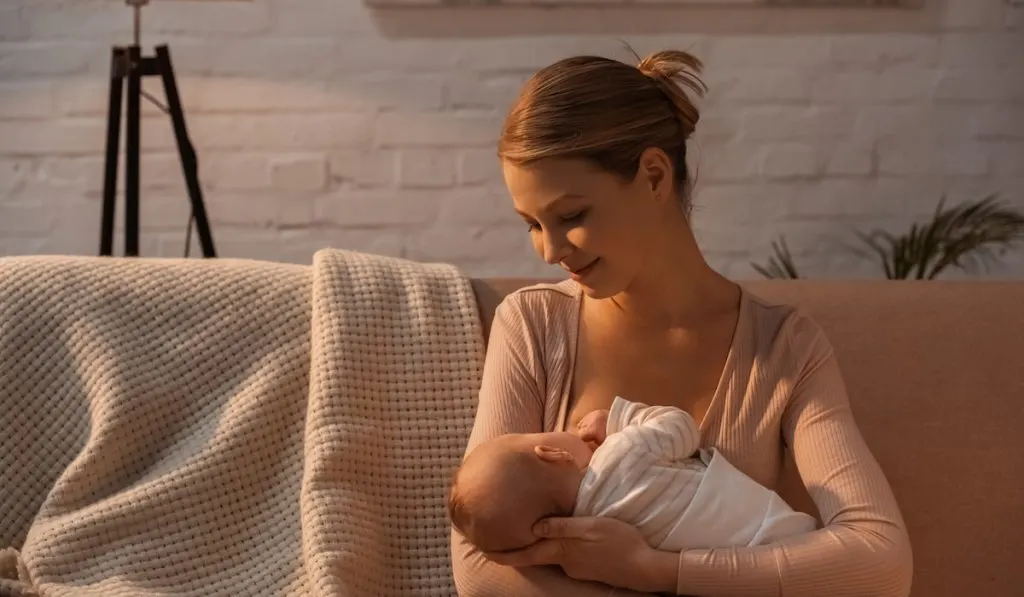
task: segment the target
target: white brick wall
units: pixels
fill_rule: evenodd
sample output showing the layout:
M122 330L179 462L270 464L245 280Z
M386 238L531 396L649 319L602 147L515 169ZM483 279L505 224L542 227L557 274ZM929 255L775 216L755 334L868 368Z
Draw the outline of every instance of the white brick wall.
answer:
M370 10L359 0L258 0L235 3L155 3L144 11L144 44L170 42L219 252L224 256L307 262L318 247L333 246L456 263L475 275L555 274L532 254L525 228L511 211L493 152L501 117L529 73L558 58L584 52L630 59L621 38L642 53L664 48L691 49L705 60L710 91L692 155L699 174L696 231L713 265L733 277L756 277L748 262L767 258L771 241L784 233L806 272L816 276L879 275L842 249L851 225L902 230L915 218L927 216L943 194L952 202L996 192L1024 209L1024 7L1001 0L930 0L922 11L707 8L567 9L563 10L471 8ZM95 253L98 245L109 45L130 40L131 15L121 0L5 0L0 7L0 254ZM142 179L143 255L181 255L188 208L169 123L159 111L144 104ZM1024 259L1019 252L993 274L1024 275ZM161 98L158 81L146 81L146 89Z

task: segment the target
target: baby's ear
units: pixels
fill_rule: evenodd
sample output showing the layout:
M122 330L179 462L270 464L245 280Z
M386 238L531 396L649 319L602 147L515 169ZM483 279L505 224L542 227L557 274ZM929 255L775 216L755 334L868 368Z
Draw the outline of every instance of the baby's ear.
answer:
M550 462L572 462L574 459L571 453L563 449L545 445L538 445L534 447L535 454L543 460Z

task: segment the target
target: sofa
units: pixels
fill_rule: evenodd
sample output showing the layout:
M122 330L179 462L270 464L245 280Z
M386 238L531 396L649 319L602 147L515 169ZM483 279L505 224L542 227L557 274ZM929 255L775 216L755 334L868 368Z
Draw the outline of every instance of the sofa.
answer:
M159 595L452 596L443 494L445 482L458 462L473 419L475 394L494 310L506 294L540 279L469 279L453 268L327 250L307 266L228 260L166 260L52 257L0 258L0 595L137 596ZM1017 368L1024 343L1024 283L1007 281L750 281L742 282L754 295L802 306L821 324L837 349L859 425L894 488L914 542L914 597L962 596L1017 597L1024 585L1024 379ZM796 508L817 515L789 459L776 488Z

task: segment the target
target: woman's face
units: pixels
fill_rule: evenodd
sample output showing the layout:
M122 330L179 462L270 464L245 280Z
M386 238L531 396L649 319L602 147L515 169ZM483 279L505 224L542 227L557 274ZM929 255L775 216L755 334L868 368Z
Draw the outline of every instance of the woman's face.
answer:
M552 158L525 165L504 162L504 177L516 210L526 223L536 252L549 264L560 264L594 299L611 296L624 290L654 254L663 211L657 195L664 192L666 183L671 193L671 171L652 173L642 157L640 169L634 181L625 181L584 160ZM659 168L655 158L654 169Z

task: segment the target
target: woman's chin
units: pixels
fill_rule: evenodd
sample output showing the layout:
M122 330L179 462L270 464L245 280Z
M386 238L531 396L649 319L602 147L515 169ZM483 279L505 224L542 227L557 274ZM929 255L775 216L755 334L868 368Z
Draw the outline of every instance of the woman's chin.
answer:
M614 293L608 293L605 289L597 287L593 287L583 283L580 284L584 295L591 299L603 299L608 298L614 295Z
M589 298L594 299L605 299L616 295L621 292L625 287L607 279L601 275L593 275L577 281L581 288L583 293Z

